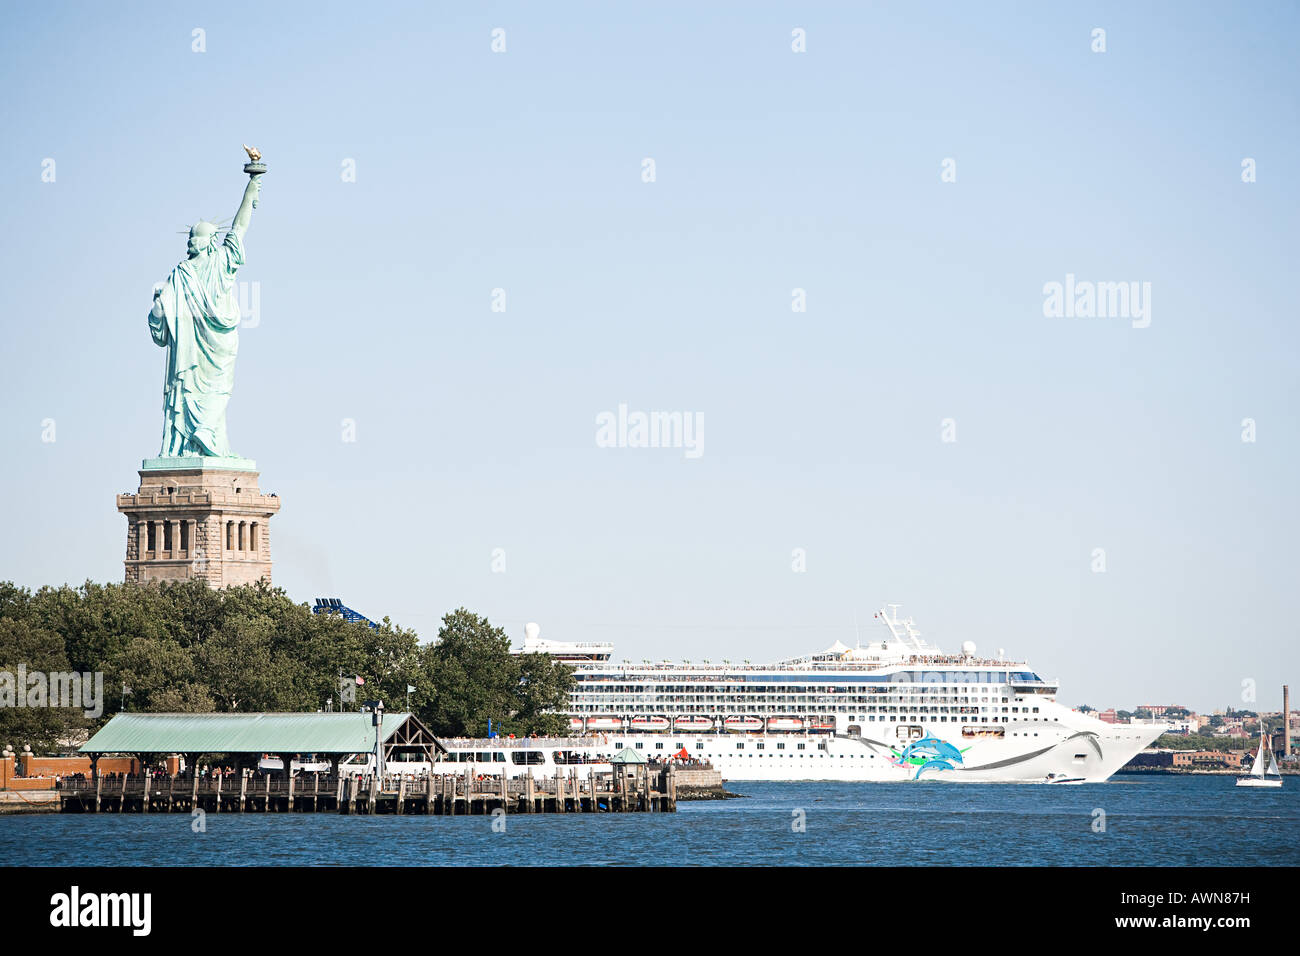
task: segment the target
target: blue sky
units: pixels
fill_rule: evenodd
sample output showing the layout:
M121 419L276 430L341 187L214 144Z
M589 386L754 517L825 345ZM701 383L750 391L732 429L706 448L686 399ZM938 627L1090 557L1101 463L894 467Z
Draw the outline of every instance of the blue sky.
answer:
M0 209L5 372L0 381L6 539L0 575L27 585L121 579L126 527L112 496L135 488L139 459L158 452L163 357L145 323L152 288L184 254L184 228L198 217L233 216L243 185L241 142L259 145L270 167L240 278L259 289L257 322L243 329L228 433L283 504L270 529L276 581L300 602L325 594L433 636L442 612L465 604L520 637L530 619L551 639L614 640L624 658L772 659L870 636L874 609L898 601L935 644L1006 651L1063 680L1062 700L1099 706L1172 701L1203 709L1243 704L1242 680L1258 680L1258 707L1277 709L1283 679L1298 681L1296 296L1298 109L1295 6L882 4L476 5L228 4L203 13L164 4L34 6L12 11L0 40ZM703 450L597 447L595 416L619 405L702 416ZM1044 283L1078 280L1151 283L1151 321L1044 317ZM807 312L791 311L792 289L806 289ZM794 28L806 29L807 53L791 52ZM1257 182L1242 183L1242 159L1256 160ZM505 29L506 52L491 52L492 29ZM1106 29L1106 52L1091 51L1095 27Z

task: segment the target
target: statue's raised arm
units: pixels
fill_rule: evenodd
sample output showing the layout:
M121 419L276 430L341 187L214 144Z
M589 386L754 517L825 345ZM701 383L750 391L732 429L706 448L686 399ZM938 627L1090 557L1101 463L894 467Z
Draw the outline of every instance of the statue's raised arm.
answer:
M250 161L244 166L244 170L250 177L239 208L229 229L242 241L251 220L251 211L257 207L257 201L260 195L261 181L267 167L261 160L262 156L258 149L244 145Z
M240 205L231 225L230 230L242 241L244 236L251 221L252 210L256 208L258 199L260 195L261 179L264 173L251 174Z

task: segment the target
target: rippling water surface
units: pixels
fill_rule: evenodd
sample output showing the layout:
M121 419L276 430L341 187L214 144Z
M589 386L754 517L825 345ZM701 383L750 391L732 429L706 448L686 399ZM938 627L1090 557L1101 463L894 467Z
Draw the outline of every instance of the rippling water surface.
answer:
M189 814L119 815L41 815L0 817L0 859L7 865L551 865L742 865L913 864L1134 866L1199 864L1236 866L1300 864L1300 778L1290 777L1281 791L1237 790L1228 776L1120 777L1105 784L1068 787L992 785L737 782L728 786L746 799L679 804L678 814L508 816L504 833L493 832L491 817L346 817L335 814L207 814L206 832L194 833ZM1097 811L1104 812L1105 832L1094 832Z

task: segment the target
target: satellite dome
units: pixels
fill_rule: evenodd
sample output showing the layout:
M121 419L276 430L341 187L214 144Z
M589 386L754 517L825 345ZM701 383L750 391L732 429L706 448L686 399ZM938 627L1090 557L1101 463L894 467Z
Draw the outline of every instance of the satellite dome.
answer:
M967 656L973 656L976 651L976 644L972 641L968 640L963 642L961 646L963 654Z
M524 629L526 641L536 641L540 633L540 628L538 624L534 622L530 622L525 625Z

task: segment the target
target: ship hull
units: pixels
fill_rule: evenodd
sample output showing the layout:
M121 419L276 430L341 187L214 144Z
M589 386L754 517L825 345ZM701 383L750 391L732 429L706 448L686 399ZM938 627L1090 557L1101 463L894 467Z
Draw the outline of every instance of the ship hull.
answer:
M1108 725L1097 722L1097 726L1040 728L1030 736L988 740L939 739L960 752L960 759L931 761L920 758L901 759L908 748L867 737L796 734L702 735L673 741L695 759L708 762L728 781L794 781L1082 784L1103 782L1158 736L1163 727ZM628 746L640 744L648 756L662 755L632 735L628 735Z

